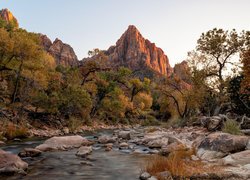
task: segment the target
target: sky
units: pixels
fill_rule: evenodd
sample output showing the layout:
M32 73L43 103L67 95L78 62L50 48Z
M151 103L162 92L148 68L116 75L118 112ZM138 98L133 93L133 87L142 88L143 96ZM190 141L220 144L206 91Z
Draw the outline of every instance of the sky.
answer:
M94 48L107 49L116 42L125 31L129 25L135 25L144 37L154 43L163 50L168 57L172 66L177 63L187 58L187 52L195 49L196 43L202 32L205 32L216 27L230 30L234 28L239 31L244 30L250 30L250 0L0 0L0 8L8 8L18 20L21 27L31 32L36 32L46 34L52 41L56 38L60 39L64 42L71 45L75 51L79 59L86 57L88 51Z

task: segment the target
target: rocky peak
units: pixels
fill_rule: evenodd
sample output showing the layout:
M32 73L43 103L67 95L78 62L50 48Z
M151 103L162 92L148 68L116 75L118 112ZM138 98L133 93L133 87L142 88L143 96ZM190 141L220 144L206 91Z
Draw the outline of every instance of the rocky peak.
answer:
M45 50L51 54L54 57L57 64L57 65L70 66L77 66L78 64L78 60L76 55L73 49L70 45L63 43L60 39L56 38L52 44L52 41L45 35L40 34L41 42Z
M164 53L160 48L156 47L156 45L143 37L136 27L131 24L126 31L117 42L115 47L113 46L107 51L110 59L114 65L119 66L124 66L132 69L133 70L137 70L142 71L146 69L148 70L152 70L157 73L159 73L163 75L170 76L173 71L169 63L168 57Z
M174 68L174 74L187 83L191 83L191 78L190 80L191 74L191 70L189 66L188 67L188 62L184 60L183 62L182 60L182 62L175 65Z
M5 21L8 23L13 23L18 29L19 25L17 19L15 18L11 12L7 9L2 9L0 12L0 17Z

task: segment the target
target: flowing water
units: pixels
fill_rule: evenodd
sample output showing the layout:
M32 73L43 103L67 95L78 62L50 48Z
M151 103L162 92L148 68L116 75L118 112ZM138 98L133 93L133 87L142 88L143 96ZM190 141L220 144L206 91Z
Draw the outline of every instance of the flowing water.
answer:
M26 176L20 176L0 177L0 179L7 180L14 180L18 179L31 180L78 180L82 179L91 180L134 180L138 179L141 169L143 165L148 157L147 155L138 154L134 154L127 152L123 152L117 149L107 152L97 144L96 144L92 153L89 157L91 162L94 166L84 165L83 162L85 160L79 157L75 156L77 149L73 149L68 151L46 152L39 157L35 158L31 158L25 159L29 164L29 168ZM45 140L28 140L28 141L9 144L2 148L3 150L11 152L16 154L24 148L31 147L35 147L43 142ZM94 136L88 136L89 139L94 138Z

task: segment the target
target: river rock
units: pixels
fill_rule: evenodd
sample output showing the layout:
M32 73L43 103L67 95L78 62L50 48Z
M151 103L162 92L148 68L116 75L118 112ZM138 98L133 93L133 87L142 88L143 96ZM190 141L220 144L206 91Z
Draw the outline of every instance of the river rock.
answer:
M18 154L20 157L36 157L41 155L42 151L38 150L39 149L30 148L26 148Z
M202 126L206 128L210 131L214 131L220 129L221 129L221 128L223 124L223 118L219 116L206 117L204 116L200 118L200 119Z
M140 180L146 180L152 176L147 172L143 172L140 176L140 178L139 176Z
M90 166L94 166L94 164L88 161L81 161L80 164Z
M1 141L0 142L0 146L6 145L5 144L5 142Z
M119 147L122 148L128 148L129 147L128 143L124 142L123 142L119 144Z
M90 146L83 146L81 147L80 147L76 153L76 156L82 157L86 157L87 155L91 154L92 150L92 147Z
M150 176L152 177L148 178L148 180L159 180L154 176Z
M198 147L198 148L202 148L206 150L217 151L224 152L222 153L238 152L246 149L249 139L249 137L245 136L232 135L227 133L217 132L209 135L203 139Z
M182 144L175 142L173 143L172 143L168 145L165 146L165 145L161 147L161 152L160 150L161 155L168 156L171 152L176 151L182 150L186 148L186 146Z
M212 160L225 157L228 154L220 151L218 151L206 150L202 148L199 148L197 152L197 155L200 159L210 161L208 160Z
M70 130L69 132L69 128L65 127L64 127L62 131L65 135L68 134L69 134Z
M65 150L73 148L77 148L83 145L89 145L90 143L87 139L81 136L77 135L73 136L69 136L57 137L53 137L47 140L42 144L35 148L41 151L61 150Z
M6 152L0 149L0 174L6 174L21 173L25 173L24 171L28 168L28 164L25 162L21 160L21 158L16 155Z
M162 148L160 147L168 145L168 138L164 137L162 138L157 139L150 141L149 141L147 145L149 146L147 147L154 148Z
M249 164L250 166L250 150L244 150L246 151L242 151L237 153L231 154L225 157L224 157L222 161L224 165L231 165L235 166L240 165L247 165Z
M112 143L116 142L116 138L114 137L112 137L107 135L103 135L98 138L98 142L102 144Z
M131 138L130 131L119 131L118 136L120 138L128 140Z

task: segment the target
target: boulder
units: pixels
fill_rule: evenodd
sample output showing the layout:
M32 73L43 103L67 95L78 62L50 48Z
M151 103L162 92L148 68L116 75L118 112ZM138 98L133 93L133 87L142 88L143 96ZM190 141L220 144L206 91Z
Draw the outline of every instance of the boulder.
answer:
M41 155L42 151L38 150L39 149L30 148L26 148L18 154L20 157L36 157Z
M119 147L122 148L128 148L129 147L128 143L124 142L123 142L119 144Z
M47 140L42 144L35 148L41 151L45 151L60 150L65 150L73 148L77 148L83 145L89 145L90 143L87 139L81 136L78 135L74 136L67 136L57 137L53 137Z
M168 145L168 138L164 137L161 138L157 139L156 139L148 142L147 146L151 148L162 148L160 147L164 146Z
M130 133L130 131L119 131L118 136L120 138L128 140L131 138Z
M186 148L186 146L182 144L175 142L173 143L172 143L166 146L162 146L161 149L160 153L162 154L160 155L168 156L171 152L175 151L184 150L182 149Z
M139 176L140 180L146 180L152 176L147 172L143 172L140 176L140 178Z
M219 116L215 116L209 117L204 116L200 118L200 119L202 126L206 128L210 131L214 131L220 129L221 129L221 128L223 124L223 118Z
M206 150L217 151L225 153L239 152L240 151L245 150L249 141L249 137L245 136L232 135L227 133L217 132L216 132L209 135L203 139L198 147L198 148L202 148Z
M76 153L76 156L81 157L85 157L90 154L91 154L92 150L92 147L90 146L83 146L81 147L80 147Z
M98 142L102 144L112 143L116 142L116 138L114 137L112 137L107 135L103 135L98 138Z
M224 153L220 151L218 151L206 150L202 148L200 148L199 150L198 148L197 155L198 157L203 160L207 160L207 161L216 159L225 157L227 154L228 153Z
M231 154L223 158L222 161L224 165L231 165L235 166L240 165L246 165L250 164L250 150L244 150L246 151L242 151L237 153Z
M94 166L94 164L88 161L81 161L80 163L81 165Z
M6 145L5 144L5 142L1 141L0 142L0 146Z
M16 155L6 152L0 149L0 174L6 174L21 173L25 173L24 171L28 168L28 164L25 162L21 160L21 158Z

